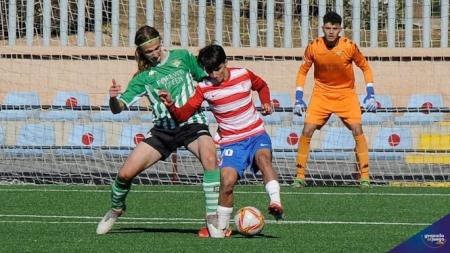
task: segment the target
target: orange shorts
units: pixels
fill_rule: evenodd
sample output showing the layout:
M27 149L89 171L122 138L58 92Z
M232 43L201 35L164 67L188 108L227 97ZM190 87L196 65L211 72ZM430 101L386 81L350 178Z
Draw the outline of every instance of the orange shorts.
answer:
M361 124L362 120L362 115L358 98L357 94L352 92L346 93L340 93L336 94L324 93L313 92L307 109L306 114L305 122L315 124L320 126L324 125L331 115L333 113L340 117L343 122L348 125L353 124Z

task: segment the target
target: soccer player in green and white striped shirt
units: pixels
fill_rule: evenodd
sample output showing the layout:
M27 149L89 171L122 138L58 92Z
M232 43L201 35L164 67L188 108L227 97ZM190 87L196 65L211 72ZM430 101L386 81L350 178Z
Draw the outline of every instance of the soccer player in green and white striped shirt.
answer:
M138 144L123 164L112 186L111 197L111 208L98 225L96 234L104 234L110 231L117 219L126 209L125 200L130 189L133 178L146 169L160 160L164 160L180 146L184 146L198 157L204 169L204 176L203 187L205 196L207 236L214 237L225 237L225 232L218 229L217 219L218 193L220 182L220 174L216 154L216 147L210 134L205 115L199 110L186 121L178 123L172 119L168 110L160 100L158 94L159 90L166 90L171 93L177 106L183 106L196 90L194 81L200 81L207 75L198 64L195 57L188 51L183 49L162 51L159 33L154 27L144 26L137 31L135 38L136 50L135 54L138 65L138 70L128 85L125 91L121 95L121 86L113 79L112 85L109 90L110 98L109 104L111 110L114 114L119 113L141 98L146 97L152 106L154 127L149 132L144 140ZM206 233L199 234L201 236Z

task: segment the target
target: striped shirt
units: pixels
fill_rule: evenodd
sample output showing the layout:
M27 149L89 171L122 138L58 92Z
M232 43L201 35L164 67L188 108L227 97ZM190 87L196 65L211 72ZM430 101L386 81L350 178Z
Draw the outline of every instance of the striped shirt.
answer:
M229 74L228 79L218 84L213 80L208 78L199 83L196 88L195 93L183 107L178 108L174 105L168 108L173 118L182 122L187 118L201 106L202 102L206 100L218 123L218 129L214 139L218 145L225 144L234 143L258 134L265 132L263 121L259 115L253 102L251 92L253 90L258 92L262 104L270 103L270 93L266 82L249 70L242 68L228 68Z
M168 90L172 95L176 105L181 106L185 104L192 95L195 90L195 81L200 81L207 75L204 71L198 64L196 59L188 50L180 49L167 51L167 57L161 63L146 70L134 77L129 83L126 90L119 98L128 107L141 98L145 96L149 101L153 110L153 121L154 125L168 129L174 129L178 127L193 123L207 124L207 120L204 114L199 110L196 111L183 121L175 122L171 117L170 113L160 99L158 94L159 90Z

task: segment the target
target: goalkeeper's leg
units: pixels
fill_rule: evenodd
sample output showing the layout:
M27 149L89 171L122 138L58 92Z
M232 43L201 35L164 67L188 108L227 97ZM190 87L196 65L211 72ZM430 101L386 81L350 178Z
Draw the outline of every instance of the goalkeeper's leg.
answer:
M317 128L317 124L309 123L305 122L303 130L298 145L297 157L297 161L296 165L297 175L292 186L299 188L306 186L306 180L305 182L306 174L306 166L307 162L310 152L310 143L314 132Z
M111 208L102 219L99 223L96 232L99 234L106 234L111 230L117 219L117 218L123 214L126 208L125 201L131 187L133 178L148 167L157 162L162 157L161 153L151 146L143 141L141 141L128 157L119 171L111 189Z
M359 122L351 124L344 122L348 129L351 130L355 140L356 145L355 149L357 165L357 168L360 174L359 181L360 179L360 185L362 188L366 188L370 186L370 180L369 157L369 151L367 142L365 136L363 132L362 126Z
M363 133L361 134L362 135L354 136L356 143L356 149L355 147L356 153L358 166L360 173L360 185L364 188L369 187L370 183L370 175L369 162L368 145L365 137Z

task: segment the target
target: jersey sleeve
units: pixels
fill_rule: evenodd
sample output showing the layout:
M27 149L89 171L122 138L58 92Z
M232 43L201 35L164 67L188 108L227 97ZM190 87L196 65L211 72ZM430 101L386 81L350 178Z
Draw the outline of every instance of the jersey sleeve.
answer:
M372 83L374 82L373 75L369 62L367 61L365 57L360 51L357 45L353 43L352 46L353 56L353 60L358 67L362 70L364 77L366 83Z
M313 51L314 44L309 44L305 50L303 58L303 62L300 67L297 75L296 82L296 87L303 88L305 84L306 80L306 77L308 72L312 66L314 58Z
M120 100L124 103L127 108L144 96L147 92L145 86L147 82L147 77L148 73L149 72L145 71L141 73L132 78L128 84L127 88L126 89L121 95L119 99Z
M172 117L172 118L178 122L184 122L190 118L201 106L201 105L204 100L204 96L202 91L199 85L197 85L194 95L188 100L186 104L185 104L181 107L176 107L174 102L168 109Z
M186 58L188 67L190 70L194 80L198 82L204 79L207 75L205 71L203 69L198 63L196 58L191 52L187 51L187 56Z
M263 79L256 75L251 71L247 69L248 74L252 84L251 89L258 92L259 97L261 102L261 104L270 103L270 92L269 88L267 84Z

